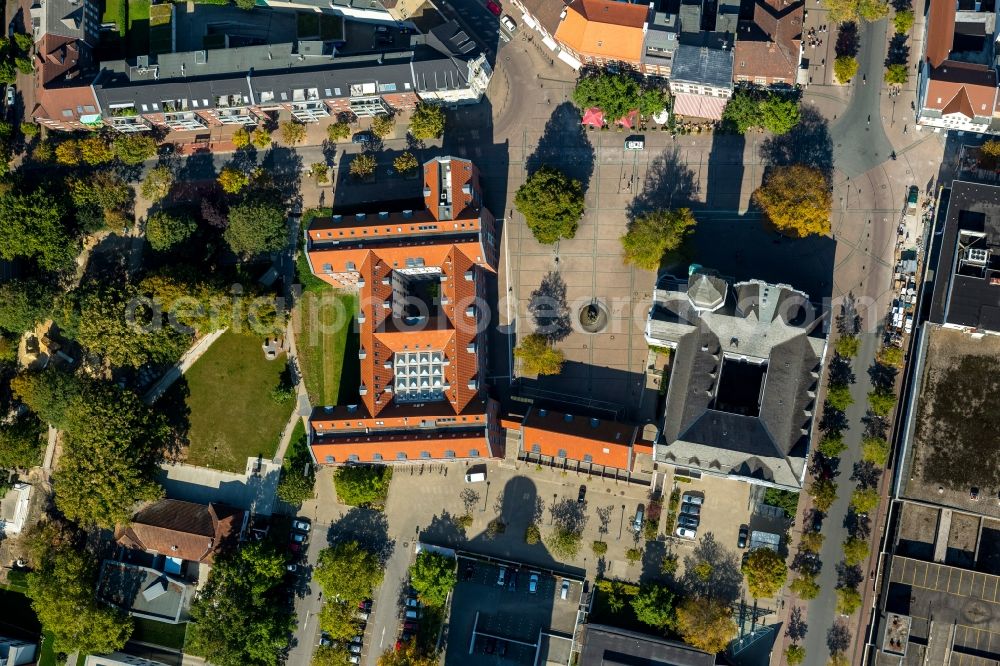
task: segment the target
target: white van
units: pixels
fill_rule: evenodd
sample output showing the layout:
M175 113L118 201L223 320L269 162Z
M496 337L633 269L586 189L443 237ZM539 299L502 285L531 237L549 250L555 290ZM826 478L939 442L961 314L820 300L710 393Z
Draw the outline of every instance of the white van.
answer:
M468 483L482 482L486 480L486 476L485 472L473 472L465 475L465 482Z

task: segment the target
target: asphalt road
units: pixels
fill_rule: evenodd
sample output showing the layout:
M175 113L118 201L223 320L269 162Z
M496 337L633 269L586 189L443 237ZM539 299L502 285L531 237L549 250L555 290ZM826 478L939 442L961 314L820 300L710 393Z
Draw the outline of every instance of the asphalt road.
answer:
M862 22L861 49L858 56L859 72L854 81L850 105L830 129L831 137L834 143L834 155L836 168L850 177L859 175L889 159L892 148L884 130L880 109L880 96L888 93L881 91L884 75L884 61L887 45L886 41L887 19L872 23Z
M295 609L296 625L291 646L286 663L290 666L309 666L313 651L319 639L318 615L322 607L320 596L320 586L311 580L311 572L317 561L319 552L327 545L325 537L328 532L329 525L313 523L310 540L304 560L300 564L301 577L300 586L301 596L297 595L295 601Z

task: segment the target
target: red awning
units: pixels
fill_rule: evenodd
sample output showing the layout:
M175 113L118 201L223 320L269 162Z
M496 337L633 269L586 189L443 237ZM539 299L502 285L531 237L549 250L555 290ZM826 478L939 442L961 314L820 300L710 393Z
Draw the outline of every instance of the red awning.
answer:
M724 109L728 100L725 98L699 95L687 93L676 93L674 100L674 113L682 116L715 120L721 120Z
M638 110L634 109L617 121L618 124L627 129L634 129L638 124Z
M603 112L598 108L594 107L585 110L582 120L582 125L589 125L595 127L602 127L604 124L604 119Z

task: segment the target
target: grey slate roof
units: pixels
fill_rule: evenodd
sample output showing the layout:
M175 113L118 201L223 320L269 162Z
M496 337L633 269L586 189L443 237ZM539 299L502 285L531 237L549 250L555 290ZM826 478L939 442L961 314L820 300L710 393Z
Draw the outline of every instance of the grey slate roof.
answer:
M468 65L465 59L477 53L460 54L469 38L456 27L450 30L446 24L442 31L416 39L409 50L337 57L311 57L295 53L294 45L290 43L170 54L150 58L148 68L124 61L108 62L93 84L98 100L105 111L109 105L134 103L141 112L156 113L162 100L189 100L187 111L215 107L216 96L238 95L245 104L261 103L262 93L272 93L274 103L311 100L309 90L314 90L319 99L351 96L351 86L369 84L367 94L412 91L418 92L459 89L468 85Z
M693 83L724 88L732 86L733 55L730 41L719 33L699 33L698 35L682 34L680 46L676 49L672 70L671 79L678 82Z
M807 296L786 286L750 281L733 285L721 310L699 313L686 298L688 282L678 282L670 288L656 291L653 312L647 328L647 340L652 344L675 347L662 429L665 444L656 448L659 460L715 472L764 479L789 487L800 487L813 417L818 409L814 403L825 346L825 318L799 322L803 306L808 306ZM767 365L757 416L727 412L714 408L723 362L742 358ZM698 292L708 283L695 279L689 283Z

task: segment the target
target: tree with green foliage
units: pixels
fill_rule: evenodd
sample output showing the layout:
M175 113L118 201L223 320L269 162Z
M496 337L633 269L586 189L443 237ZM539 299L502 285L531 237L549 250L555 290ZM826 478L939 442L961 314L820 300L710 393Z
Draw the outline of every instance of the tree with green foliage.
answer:
M0 424L0 469L28 469L40 463L43 444L42 436L44 428L40 420L34 414L26 413ZM4 475L0 471L0 481Z
M133 620L125 613L99 602L94 595L98 572L96 559L85 549L66 544L49 548L36 564L36 568L27 577L27 596L45 632L52 635L52 650L61 653L103 654L122 649L133 631Z
M250 178L248 174L238 167L231 165L227 165L222 167L217 178L217 181L222 190L228 194L238 194L244 190L250 183Z
M786 518L791 519L795 517L799 500L799 493L791 491L774 488L766 488L764 496L764 504L777 507L783 510Z
M65 203L62 198L38 188L31 192L12 190L0 196L0 252L0 257L9 260L21 258L35 261L42 270L58 272L72 267L80 248L79 241L69 233L65 220L67 211Z
M65 436L62 457L53 481L56 505L67 518L85 526L95 525L107 529L129 521L134 507L138 502L156 500L162 496L162 490L155 478L170 432L163 415L155 413L132 392L104 382L91 382L81 394L73 398L64 416Z
M185 241L195 232L197 225L194 219L182 212L161 210L149 215L146 224L146 238L153 250L162 251L168 250Z
M877 355L877 359L879 363L885 366L898 369L903 366L904 358L904 353L902 348L894 346L886 346L881 348Z
M603 541L593 541L592 544L592 550L596 556L601 557L607 553L608 548L608 544Z
M575 558L579 551L581 543L581 535L578 531L562 525L556 525L552 532L544 540L544 542L554 556L560 559L567 560L571 560Z
M672 626L675 620L674 595L665 585L653 584L646 584L641 587L639 592L632 598L631 604L637 619L647 625L660 629L664 629Z
M373 592L382 582L384 570L375 555L364 549L357 541L346 541L320 551L316 568L312 579L319 583L327 597L355 606L363 600L371 598Z
M37 136L40 132L40 127L37 123L24 121L20 125L20 130L25 139L29 140Z
M668 102L667 96L663 89L659 87L649 87L641 91L636 105L641 115L648 117L661 113L667 106Z
M837 612L843 615L851 615L861 606L861 595L857 589L848 587L842 587L836 589L837 599Z
M99 355L112 368L132 367L138 368L149 363L160 364L171 364L177 361L190 343L190 336L164 325L162 319L155 319L149 305L144 302L136 286L129 284L103 284L91 282L82 285L66 297L70 311L67 316L73 320L72 331L66 331L91 353Z
M422 102L418 104L412 113L410 119L409 132L415 139L424 140L442 137L445 130L446 121L443 109L439 105Z
M544 244L554 244L562 238L574 238L578 223L584 212L584 193L582 185L579 181L570 178L553 167L542 166L528 177L527 181L516 190L515 205L525 218L527 225L538 242Z
M18 51L25 53L29 53L34 45L34 38L32 34L16 32L13 35L13 41Z
M230 209L228 217L229 224L223 235L231 250L242 257L247 258L254 255L279 251L285 247L289 241L286 217L283 208L277 202L248 200L234 205Z
M34 70L31 59L21 56L16 56L14 59L15 66L19 73L26 75L30 75Z
M764 129L776 135L785 134L797 125L800 119L800 113L797 100L789 97L788 95L746 86L740 86L728 101L723 113L723 123L742 134L752 129L759 128Z
M61 429L67 429L67 413L76 398L82 394L87 383L74 375L51 367L40 372L26 372L19 374L12 379L10 384L13 395L22 402L44 422Z
M418 597L426 606L444 608L448 595L454 587L457 581L457 564L455 559L442 554L425 550L418 553L409 571L410 579L410 585L416 590Z
M890 452L890 444L886 439L877 437L867 437L862 440L862 459L875 465L882 467L886 465Z
M239 8L245 11L252 11L256 6L256 0L236 0L235 4Z
M876 415L882 417L887 417L895 407L897 399L895 393L890 389L877 388L868 393L868 404L871 411Z
M790 644L785 649L784 653L786 664L789 666L798 666L803 663L804 663L806 654L805 648L797 644Z
M820 591L820 587L816 580L816 575L800 574L790 583L790 590L800 598L806 600L811 600L816 598Z
M348 650L348 645L346 641L335 645L320 645L316 647L312 657L311 666L348 666L350 663L350 657L352 656Z
M329 636L331 640L346 644L356 635L361 633L360 622L356 616L357 608L357 602L349 603L332 599L327 599L319 615L319 625L322 631Z
M579 79L573 93L573 101L582 109L596 107L601 110L608 121L615 121L625 116L638 107L642 93L639 83L633 76L622 72L610 72L604 68Z
M320 185L326 182L329 169L327 163L322 161L313 163L310 167L310 175L313 177L315 184Z
M736 624L732 618L732 613L728 605L721 600L691 596L687 598L677 607L675 628L686 644L713 654L723 651L736 633Z
M351 129L349 123L345 121L339 120L328 126L327 130L329 141L336 142L346 139L351 135Z
M915 16L912 9L902 9L897 10L893 18L894 28L896 33L902 35L909 33L915 21Z
M395 125L395 118L389 114L378 114L372 118L370 129L375 136L381 139L388 137L393 132Z
M129 165L137 165L155 156L157 151L157 145L155 139L147 134L139 132L132 132L128 133L121 133L116 136L113 143L114 154L122 163Z
M887 17L890 10L890 4L885 0L858 0L858 15L864 20L870 22L875 22Z
M813 499L814 506L820 511L826 513L837 497L837 484L829 479L818 478L814 480L807 490Z
M860 345L860 340L855 336L850 336L846 335L840 337L835 344L835 350L838 355L847 358L853 358L857 356Z
M308 446L305 433L303 431L299 437L294 438L290 445L282 464L281 474L276 492L279 499L289 505L298 506L314 496L315 476L313 463L308 451Z
M407 151L402 153L394 159L393 164L396 171L402 174L410 173L416 170L420 166L415 156Z
M283 142L290 146L294 146L300 143L305 139L306 133L306 128L304 124L294 120L291 120L280 123L279 127L279 133Z
M848 83L856 76L859 66L857 59L849 55L843 55L836 57L834 63L834 73L838 81L842 84Z
M187 647L210 663L220 666L277 666L282 663L290 632L294 626L294 618L285 599L284 580L286 557L282 550L269 540L247 542L237 549L217 558L210 572L208 580L191 607L192 620L188 630Z
M799 546L801 550L810 553L819 554L826 537L820 531L808 531L803 533L800 539Z
M820 454L829 459L837 458L846 450L847 446L841 435L836 435L830 434L823 437L817 446L817 450Z
M562 351L552 347L545 336L538 334L531 334L524 337L514 349L514 357L521 362L522 372L532 375L558 374L561 370L564 359L564 355Z
M773 134L778 135L787 134L799 123L800 113L798 101L772 92L762 101L761 106L762 127Z
M827 391L826 400L827 406L841 412L846 411L854 402L850 389L848 385L839 384L830 386Z
M159 165L149 170L146 176L141 183L140 192L143 197L155 203L165 198L169 193L173 185L175 179L173 171L168 165Z
M824 235L829 233L832 198L830 188L825 176L819 169L801 164L796 164L789 166L778 166L771 168L763 185L754 192L753 200L762 210L768 221L780 232L800 238L812 235Z
M9 84L14 84L16 81L17 71L14 64L7 60L2 60L0 63L0 83Z
M24 278L16 278L0 284L0 329L19 335L34 328L38 324L46 320L50 315L56 294L56 287L50 282L28 277Z
M392 468L384 465L349 465L338 468L334 474L334 485L340 502L350 506L378 506L384 503L388 492L392 476Z
M900 85L904 85L908 82L909 72L907 65L898 63L889 65L886 69L885 78L886 82L890 84Z
M860 564L868 558L870 551L869 543L865 540L857 537L851 536L846 539L843 544L844 561L850 566L856 566Z
M880 501L880 496L878 490L874 488L870 488L866 489L858 488L852 494L850 502L852 509L859 514L868 514L874 512Z
M658 270L661 262L667 253L678 248L690 234L696 223L695 217L689 208L682 208L675 210L658 209L637 216L628 225L626 234L620 237L625 263L632 264L642 269L652 271Z
M749 591L756 598L772 598L786 582L788 569L784 559L775 551L769 548L761 547L752 550L743 558L742 571L746 577Z
M375 175L377 167L377 161L374 155L367 153L361 153L353 156L349 166L349 173L354 177L360 179L364 179Z

